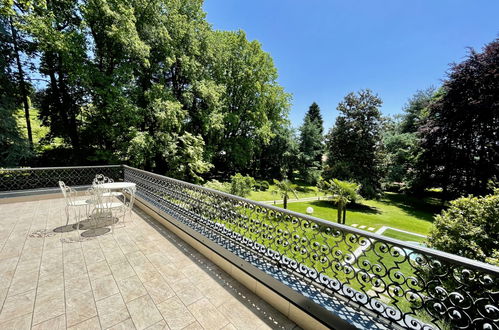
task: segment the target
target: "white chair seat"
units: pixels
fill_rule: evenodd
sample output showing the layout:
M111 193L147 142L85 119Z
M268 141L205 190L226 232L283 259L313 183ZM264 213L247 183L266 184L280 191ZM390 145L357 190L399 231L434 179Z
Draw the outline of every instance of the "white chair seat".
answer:
M97 209L105 209L120 208L126 206L123 203L119 202L111 202L113 203L108 203L97 205L94 207Z
M70 206L87 206L93 203L89 200L77 200L75 201L69 201L68 204Z

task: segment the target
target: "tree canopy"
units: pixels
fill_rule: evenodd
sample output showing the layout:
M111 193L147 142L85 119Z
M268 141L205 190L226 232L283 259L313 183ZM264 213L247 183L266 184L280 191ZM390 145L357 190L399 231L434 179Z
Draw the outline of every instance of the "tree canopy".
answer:
M371 198L377 195L381 190L381 180L383 176L381 158L381 113L379 109L382 103L381 99L369 90L362 90L357 93L351 93L347 95L337 108L340 113L336 120L335 124L326 137L326 147L327 157L324 177L328 179L333 178L358 182L361 186L361 194L367 198Z
M428 114L424 124L420 129L422 153L418 167L422 177L433 185L442 187L447 196L457 196L469 193L482 195L486 193L489 180L499 178L499 76L497 72L499 65L499 38L485 47L482 53L471 50L466 60L461 63L453 65L445 82L440 92L428 107Z

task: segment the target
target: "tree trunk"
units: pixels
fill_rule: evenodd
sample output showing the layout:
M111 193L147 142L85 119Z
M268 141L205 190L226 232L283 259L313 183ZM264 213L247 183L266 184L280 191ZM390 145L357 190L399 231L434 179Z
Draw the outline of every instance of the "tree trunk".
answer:
M288 197L287 195L284 195L283 199L283 203L284 209L287 209L287 205Z
M341 224L342 210L342 204L338 202L337 205L337 211L338 209L337 218L337 222Z
M26 85L25 87L24 75L20 58L18 45L17 40L17 34L13 24L12 16L9 20L11 30L12 40L18 71L19 76L20 88L24 109L27 129L28 139L31 149L33 146L33 141L31 125L30 121L29 104Z
M343 209L343 218L342 223L345 224L346 220L346 204L345 207Z

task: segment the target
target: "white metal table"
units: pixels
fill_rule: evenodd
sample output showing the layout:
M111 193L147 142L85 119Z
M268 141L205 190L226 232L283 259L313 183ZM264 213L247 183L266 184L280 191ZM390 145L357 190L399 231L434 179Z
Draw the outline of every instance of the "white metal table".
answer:
M132 182L113 182L109 183L104 183L99 185L99 188L113 190L121 190L127 188L136 189L136 184Z

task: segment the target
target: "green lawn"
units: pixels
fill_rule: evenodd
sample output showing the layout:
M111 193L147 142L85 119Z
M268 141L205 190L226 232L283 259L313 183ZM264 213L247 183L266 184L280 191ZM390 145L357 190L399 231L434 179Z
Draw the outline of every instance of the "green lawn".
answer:
M267 191L252 191L250 195L246 198L257 201L265 201L280 200L283 198L278 195L272 194L272 190L276 187L272 183ZM299 198L313 197L317 197L318 193L322 198L323 193L318 192L317 187L308 185L299 185L303 189L307 189L311 191L305 192L298 191L297 194ZM295 199L295 196L290 197Z
M383 226L388 226L421 234L427 235L431 229L433 216L439 209L438 204L430 200L421 200L394 193L385 193L384 197L379 200L365 200L359 205L349 205L346 218L346 225L358 224L360 226L373 227L377 230ZM320 201L311 201L291 203L288 204L288 209L301 213L305 213L306 208L310 206L314 208L313 216L330 221L336 222L337 212L333 202L322 200Z
M384 236L401 240L406 241L414 242L418 242L422 243L426 240L424 237L413 235L406 233L390 229L386 229L382 234Z

